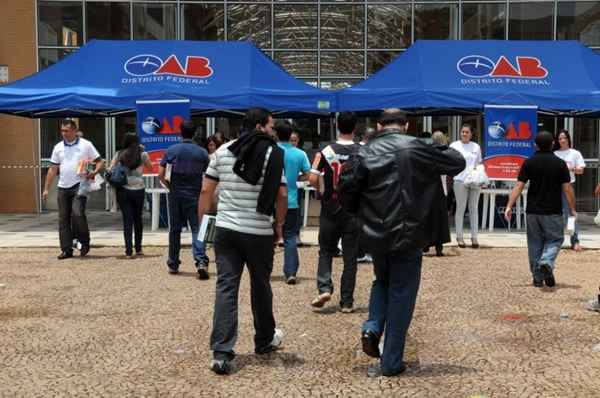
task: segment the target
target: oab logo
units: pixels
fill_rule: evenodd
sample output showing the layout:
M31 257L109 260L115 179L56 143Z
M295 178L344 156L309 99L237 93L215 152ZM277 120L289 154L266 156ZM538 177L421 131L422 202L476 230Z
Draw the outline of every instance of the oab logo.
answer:
M145 133L149 135L153 135L161 131L161 121L156 118L152 116L147 116L142 123L142 129Z
M488 126L488 134L492 139L499 140L503 139L505 135L505 128L501 122L499 121L494 121L493 123Z
M490 124L487 129L488 136L493 140L521 141L526 140L530 140L533 134L531 126L527 121L521 120L514 121L509 121L506 128L503 123L499 121L495 121Z
M186 83L207 84L207 78L213 75L214 71L208 58L200 56L186 56L184 62L174 54L170 55L164 60L160 57L152 54L140 54L127 59L124 64L124 69L127 74L133 77L121 79L123 83L143 83L166 80L181 83Z
M543 79L547 77L549 73L538 58L529 56L516 56L515 63L511 63L506 56L502 55L495 61L487 57L479 55L471 55L461 58L457 63L457 70L463 75L470 78L504 78L527 79Z

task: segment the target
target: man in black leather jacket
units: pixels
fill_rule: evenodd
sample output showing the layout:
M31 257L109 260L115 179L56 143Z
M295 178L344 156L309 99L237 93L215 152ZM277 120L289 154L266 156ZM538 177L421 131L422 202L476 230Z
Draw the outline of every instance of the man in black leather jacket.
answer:
M381 368L383 376L392 376L402 373L406 368L403 359L406 334L412 318L421 276L422 248L431 244L429 226L427 222L430 210L436 208L439 197L437 189L441 175L456 175L465 169L465 160L459 152L444 146L437 146L430 141L421 140L406 134L408 123L404 114L396 109L389 109L382 113L378 126L378 131L359 151L357 156L342 172L338 189L344 207L349 211L357 214L361 228L360 242L373 257L375 277L372 287L369 306L369 319L363 324L362 339L363 351L369 356L380 357L378 343L385 330L385 343L381 360Z

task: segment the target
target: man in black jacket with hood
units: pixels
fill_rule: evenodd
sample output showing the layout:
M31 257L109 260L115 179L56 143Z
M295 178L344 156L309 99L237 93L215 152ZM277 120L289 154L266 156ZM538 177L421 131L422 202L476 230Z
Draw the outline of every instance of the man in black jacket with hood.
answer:
M385 343L381 360L381 368L383 376L392 376L402 373L406 368L403 357L406 336L412 317L420 281L422 257L422 248L432 243L427 219L432 208L436 207L439 197L437 189L441 175L456 175L465 168L464 158L457 151L406 135L408 123L404 114L395 108L383 111L378 124L378 132L370 138L368 144L361 147L356 157L341 174L339 190L344 207L349 211L357 214L361 228L361 243L373 258L375 277L371 291L369 307L369 319L363 324L362 339L363 350L368 356L381 357L378 346L381 336L385 331Z

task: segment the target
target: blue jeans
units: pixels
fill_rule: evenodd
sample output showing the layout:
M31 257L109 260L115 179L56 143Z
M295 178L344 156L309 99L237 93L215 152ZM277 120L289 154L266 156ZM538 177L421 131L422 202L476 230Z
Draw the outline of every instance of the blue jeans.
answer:
M197 206L198 202L197 198L187 198L170 195L169 198L170 220L169 241L169 255L167 263L171 268L177 268L181 262L179 256L181 245L181 232L183 227L189 224L192 234L192 248L193 256L197 266L204 262L208 263L209 259L205 252L205 244L197 240L199 229L199 223L197 213Z
M543 278L540 268L540 264L547 264L553 271L555 267L555 261L561 248L562 243L564 239L564 221L562 215L558 214L550 215L527 214L527 234L528 252L530 268L534 280L541 281Z
M369 318L363 325L363 332L369 330L380 336L385 330L385 338L383 352L381 359L381 367L383 375L391 375L399 372L403 367L403 358L406 335L412 319L421 277L422 249L410 249L412 250L372 254L374 267L375 277L371 290L369 306Z
M286 278L293 276L296 276L299 266L299 257L297 248L298 226L298 217L299 209L288 208L283 229L284 247L284 266L283 271Z
M563 191L562 196L562 206L563 218L565 225L566 225L568 217L570 216L570 209L565 195ZM579 230L577 222L575 224L575 228L574 232L570 237L570 241L571 247L575 246L575 244L579 243L578 234Z

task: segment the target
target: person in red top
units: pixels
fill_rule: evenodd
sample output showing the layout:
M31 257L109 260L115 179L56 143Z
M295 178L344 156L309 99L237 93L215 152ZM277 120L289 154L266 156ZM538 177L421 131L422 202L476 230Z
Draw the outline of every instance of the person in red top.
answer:
M342 209L336 191L342 165L358 152L360 145L354 142L354 134L356 126L356 116L350 112L341 112L337 119L337 126L340 133L338 141L327 146L315 156L312 167L318 171L319 177L314 172L310 177L311 185L318 187L321 197L321 210L319 224L319 255L317 279L318 296L312 301L311 305L316 308L321 308L330 300L333 292L333 283L331 278L332 268L332 258L337 254L337 243L341 237L342 243L343 259L344 267L341 279L341 288L340 307L342 312L347 313L353 312L353 295L356 281L357 263L358 224L355 217Z

